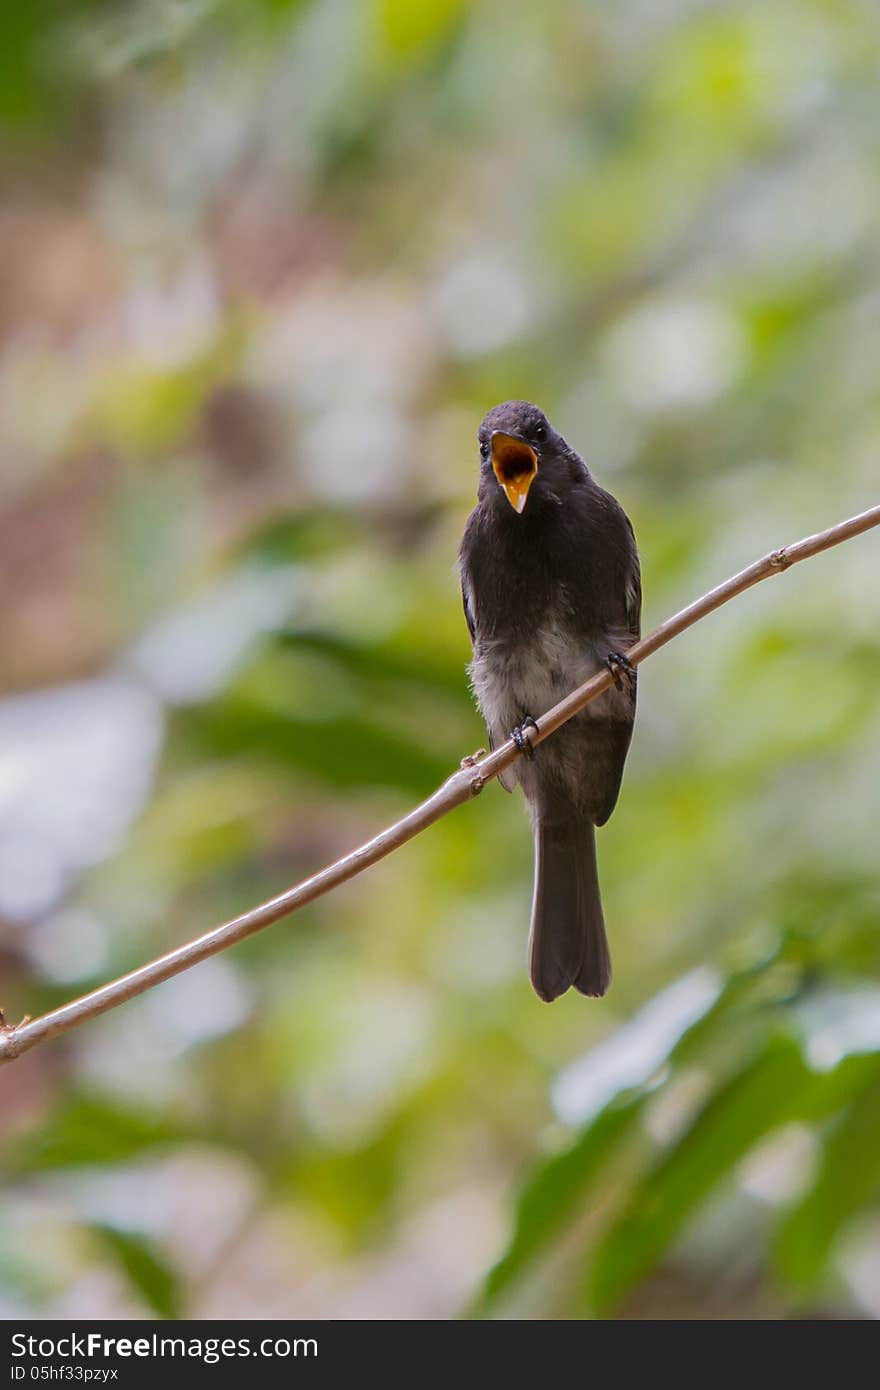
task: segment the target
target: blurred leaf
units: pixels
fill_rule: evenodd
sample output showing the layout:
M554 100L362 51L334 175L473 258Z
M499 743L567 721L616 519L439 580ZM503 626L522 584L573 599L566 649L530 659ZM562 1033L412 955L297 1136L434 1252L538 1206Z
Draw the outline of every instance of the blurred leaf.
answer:
M84 76L69 60L69 31L73 22L95 7L96 0L29 0L28 4L11 4L0 6L0 127L46 130L57 120L77 116L71 109L71 97L85 85Z
M372 1142L330 1153L323 1149L308 1148L296 1155L292 1163L284 1163L274 1176L279 1185L301 1200L306 1194L346 1233L354 1245L374 1241L386 1231L401 1171L401 1142L405 1127L394 1117Z
M214 342L182 366L161 369L136 361L119 363L109 370L101 381L89 418L82 423L82 434L88 438L96 436L123 450L133 452L160 452L185 441L185 436L193 427L210 388L221 384L234 373L246 341L245 327L241 321L234 320L223 324Z
M777 1268L784 1278L800 1288L810 1289L815 1285L834 1253L835 1240L849 1220L862 1210L880 1199L880 1058L872 1058L872 1080L830 1128L824 1142L822 1158L816 1178L800 1203L793 1209L778 1233L775 1254Z
M623 1209L598 1248L590 1281L592 1299L599 1315L608 1315L669 1248L696 1209L758 1140L797 1113L812 1078L795 1043L787 1037L776 1037L748 1066L712 1096L686 1134L631 1193Z
M315 506L287 514L275 515L252 532L242 544L241 548L248 556L261 561L276 563L313 560L347 552L361 540L360 528L356 518L343 510L326 506Z
M616 1102L604 1109L571 1147L539 1164L530 1176L517 1202L514 1232L505 1254L489 1273L474 1312L485 1314L530 1266L541 1252L569 1221L576 1221L582 1217L590 1188L633 1127L643 1108L644 1098L640 1096L625 1103Z
M121 1162L156 1146L170 1143L182 1137L182 1131L166 1120L144 1112L115 1105L100 1099L83 1095L64 1100L32 1130L13 1143L5 1158L6 1167L18 1174L84 1165Z
M417 651L403 648L397 642L357 645L339 638L331 633L309 630L292 632L281 640L297 652L309 651L332 657L348 677L355 676L405 682L410 686L439 690L457 696L462 705L472 707L462 663L443 661L430 645Z
M726 6L702 12L692 25L675 30L666 49L662 50L653 117L686 122L695 132L695 141L728 148L760 133L772 102L778 99L776 87L770 79L766 53L761 50L771 37L744 6L741 13Z
M176 1273L157 1252L154 1244L142 1236L103 1225L93 1225L91 1229L114 1256L131 1284L160 1318L173 1318L181 1317L181 1291Z
M417 5L408 0L378 0L383 35L391 50L402 58L411 58L428 50L446 37L465 9L464 0L421 0Z
M181 727L189 743L206 754L230 757L246 755L269 760L274 765L291 767L329 787L344 789L381 786L399 789L415 795L425 795L454 771L449 761L389 730L382 729L364 720L341 717L324 722L285 717L232 696L205 709L179 715Z

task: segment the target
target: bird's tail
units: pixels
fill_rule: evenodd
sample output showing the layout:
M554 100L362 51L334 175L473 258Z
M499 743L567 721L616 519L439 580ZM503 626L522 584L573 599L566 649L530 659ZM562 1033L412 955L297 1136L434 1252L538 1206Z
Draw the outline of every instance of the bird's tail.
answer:
M535 816L535 883L529 949L529 965L532 984L539 997L548 1002L562 994L572 985L585 996L604 996L611 979L611 965L598 882L594 826L591 820L572 806L554 806L550 813Z

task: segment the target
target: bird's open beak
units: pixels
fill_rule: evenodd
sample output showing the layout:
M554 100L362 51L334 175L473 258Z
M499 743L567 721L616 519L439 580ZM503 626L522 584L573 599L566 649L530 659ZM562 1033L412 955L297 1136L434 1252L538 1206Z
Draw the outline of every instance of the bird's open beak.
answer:
M491 457L494 473L508 500L517 513L522 513L525 506L530 486L538 471L538 454L523 438L496 430L491 436Z

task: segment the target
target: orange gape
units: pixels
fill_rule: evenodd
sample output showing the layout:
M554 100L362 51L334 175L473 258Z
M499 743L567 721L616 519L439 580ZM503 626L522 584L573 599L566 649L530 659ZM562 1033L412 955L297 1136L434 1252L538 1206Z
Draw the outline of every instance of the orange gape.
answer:
M517 513L522 513L525 506L530 486L538 471L538 457L534 449L519 437L496 430L490 438L493 470L511 505Z

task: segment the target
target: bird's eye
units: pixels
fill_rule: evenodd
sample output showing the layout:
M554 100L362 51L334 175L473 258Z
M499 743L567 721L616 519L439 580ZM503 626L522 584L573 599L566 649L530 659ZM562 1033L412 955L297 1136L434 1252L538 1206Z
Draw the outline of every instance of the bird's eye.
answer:
M489 445L487 441L480 441L479 448L481 457L484 459L488 458L489 452Z
M547 425L540 423L533 427L533 438L541 443L547 439Z

